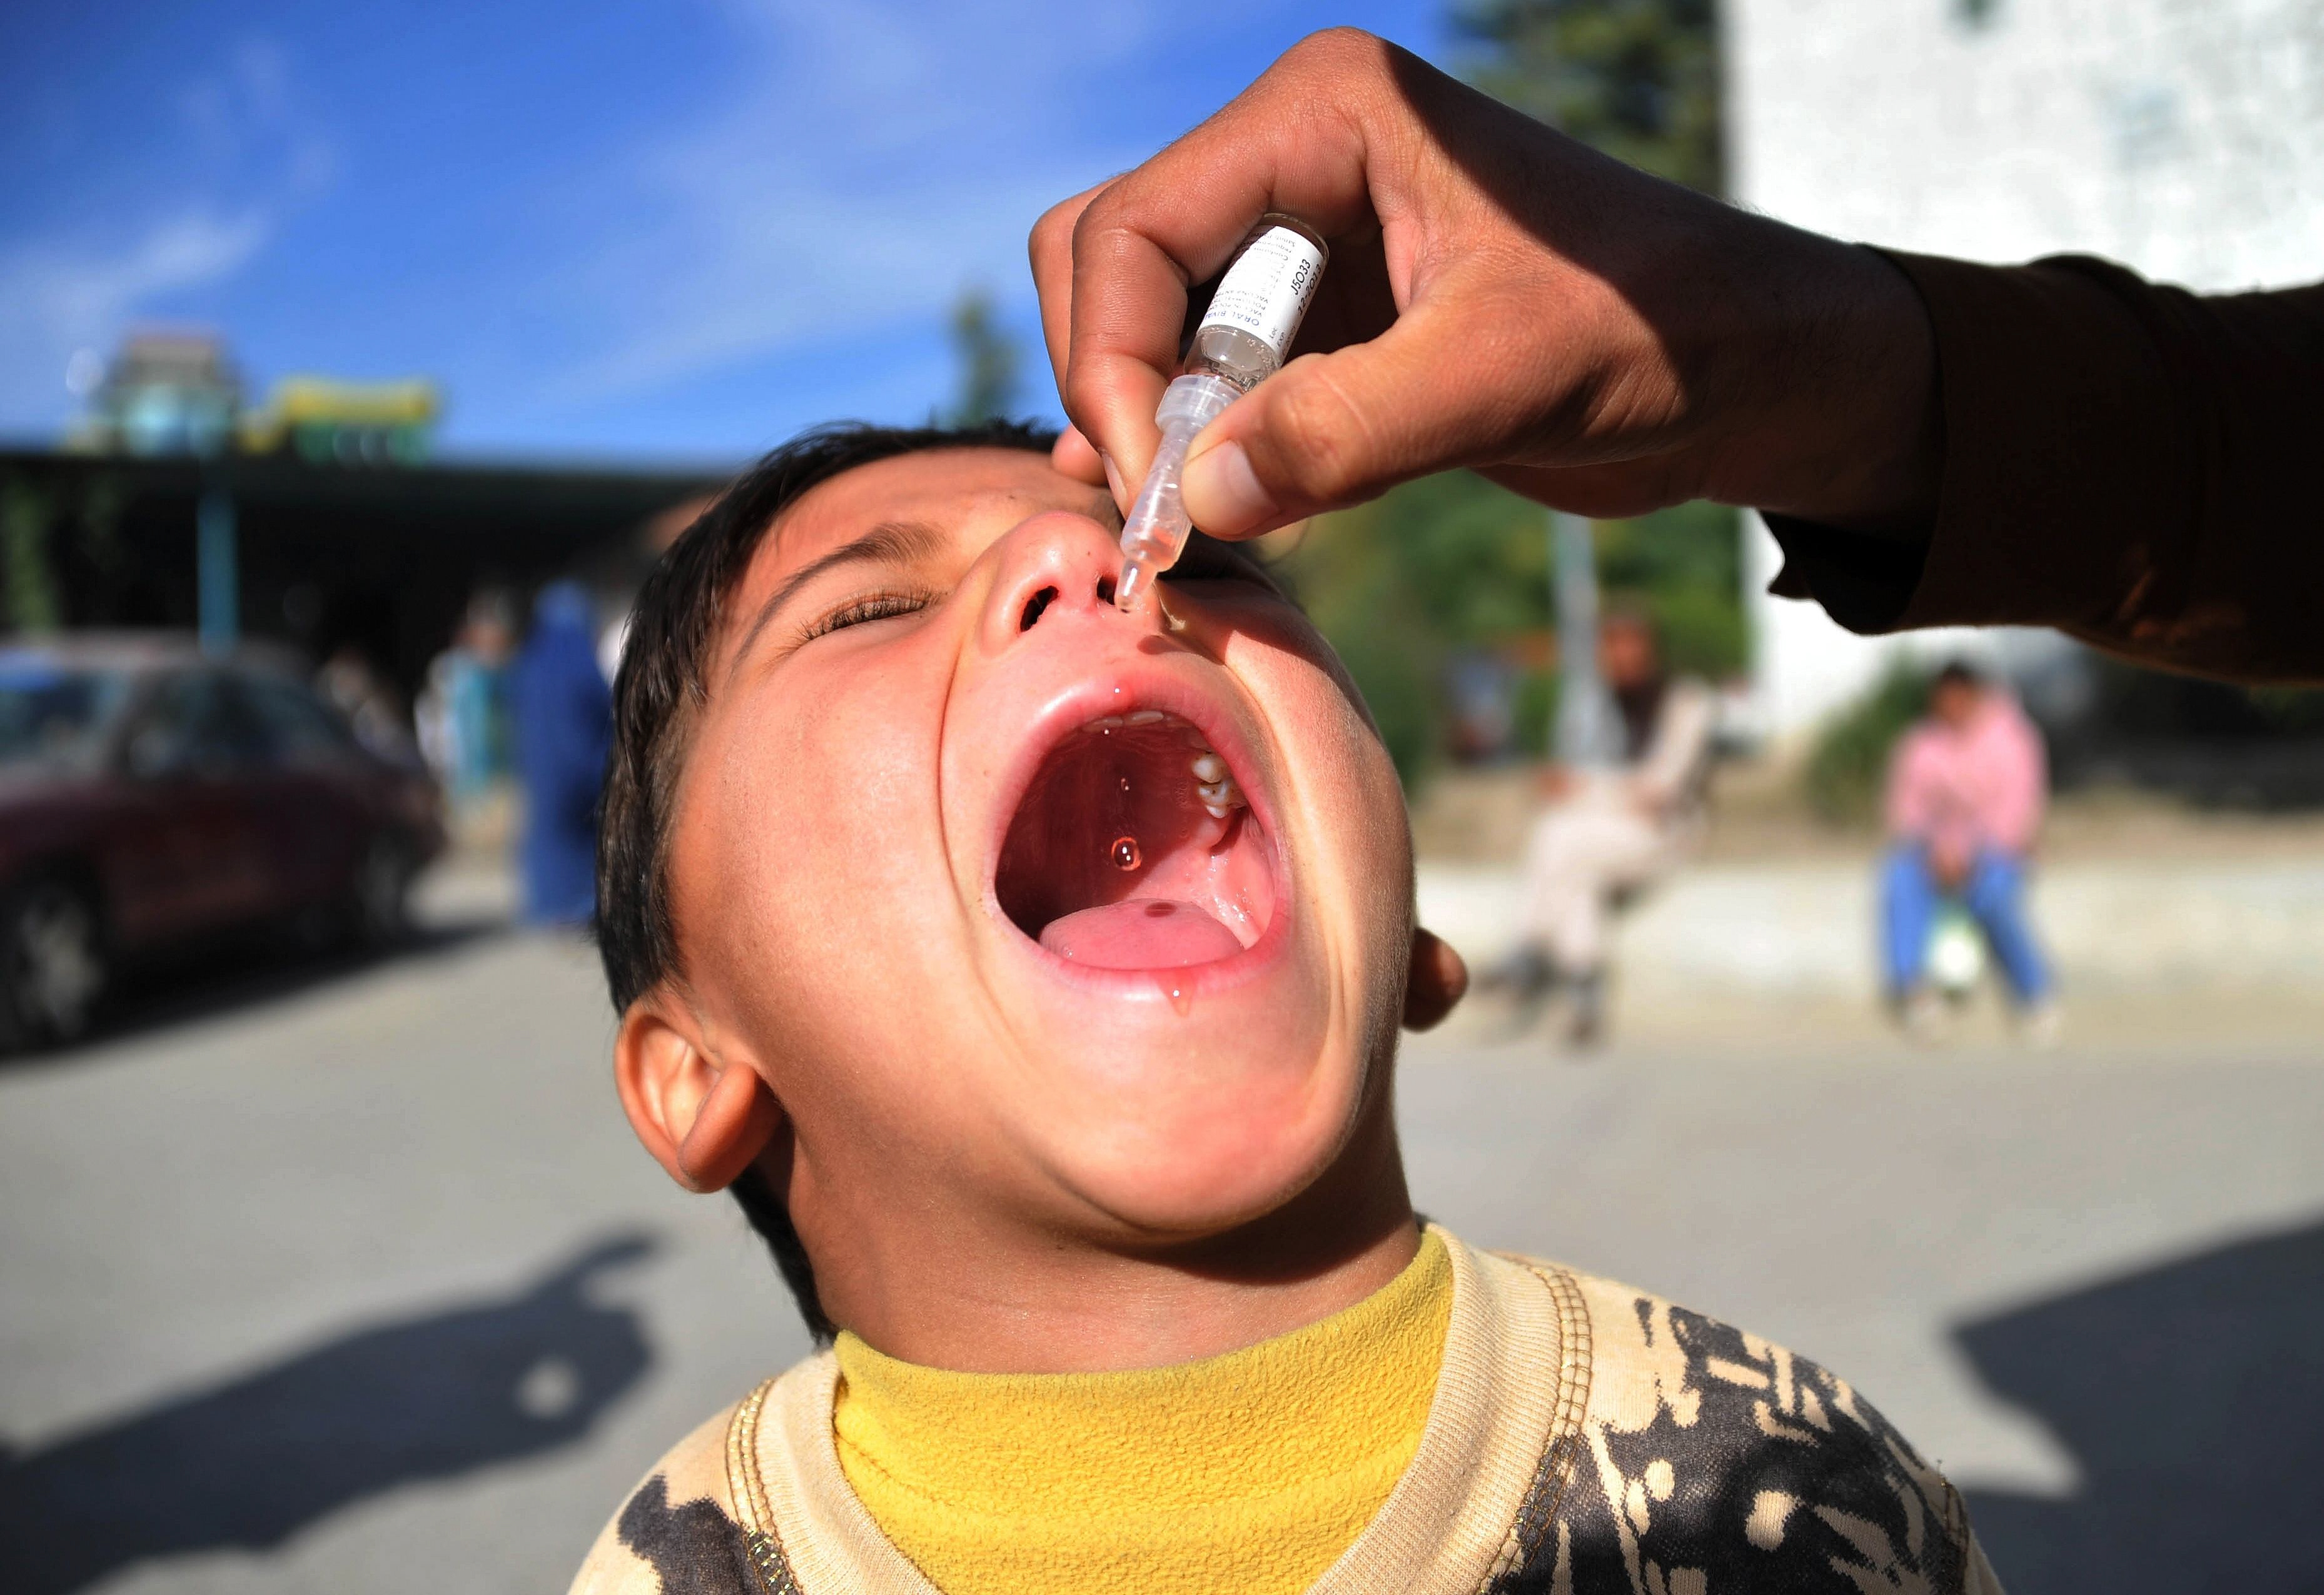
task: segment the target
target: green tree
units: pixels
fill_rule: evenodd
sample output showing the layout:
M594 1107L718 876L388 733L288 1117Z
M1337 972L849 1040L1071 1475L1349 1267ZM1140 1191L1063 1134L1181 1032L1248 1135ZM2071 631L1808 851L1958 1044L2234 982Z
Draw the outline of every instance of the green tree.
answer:
M969 426L1008 416L1017 400L1022 355L1016 342L1001 324L992 295L981 286L965 289L954 301L948 327L958 364L958 384L954 403L945 418L950 425Z
M1732 676L1748 666L1748 628L1741 603L1741 547L1736 511L1699 500L1635 519L1598 522L1596 541L1600 583L1609 595L1645 606L1656 621L1672 668L1711 678Z
M1717 27L1712 0L1458 0L1452 19L1457 31L1484 47L1471 79L1502 101L1620 160L1706 192L1720 193L1723 186Z
M1351 670L1408 787L1417 787L1443 751L1443 671L1456 650L1480 649L1502 653L1520 668L1516 695L1520 749L1542 752L1555 701L1551 648L1553 566L1546 514L1541 506L1467 473L1451 473L1405 484L1373 502L1317 520L1277 567ZM1690 504L1632 521L1599 522L1596 530L1600 575L1609 599L1639 604L1656 617L1674 668L1716 677L1733 673L1746 662L1734 512L1711 504Z
M1459 647L1504 645L1543 632L1548 623L1550 578L1543 511L1472 475L1453 472L1406 484L1375 502L1317 520L1277 562L1278 570L1351 671L1409 789L1417 788L1443 751L1443 681L1447 657Z
M1802 774L1805 793L1817 816L1834 825L1866 828L1877 821L1889 759L1898 740L1928 709L1930 677L1926 670L1901 659L1868 692L1821 727Z

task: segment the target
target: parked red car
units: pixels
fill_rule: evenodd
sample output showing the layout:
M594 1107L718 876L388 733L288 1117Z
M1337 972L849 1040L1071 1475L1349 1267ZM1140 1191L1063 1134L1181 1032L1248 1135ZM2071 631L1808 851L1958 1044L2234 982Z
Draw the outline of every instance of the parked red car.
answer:
M416 761L366 748L287 656L254 647L213 656L176 635L90 634L37 643L0 643L0 1047L69 1039L85 1030L116 974L150 954L224 929L280 919L383 942L401 934L411 879L445 844L438 791Z

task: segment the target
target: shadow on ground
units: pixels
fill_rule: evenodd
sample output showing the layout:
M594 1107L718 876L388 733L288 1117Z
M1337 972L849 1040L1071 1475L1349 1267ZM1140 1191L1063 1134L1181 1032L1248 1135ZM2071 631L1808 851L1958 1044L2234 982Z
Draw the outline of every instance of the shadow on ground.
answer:
M2064 1500L1970 1491L1971 1517L2009 1595L2207 1595L2208 1591L2324 1590L2324 1223L2208 1252L1965 1328L1960 1337L1987 1382L2005 1397L2041 1415L2080 1461L2083 1489Z
M576 1443L645 1372L651 1358L635 1312L593 1300L593 1282L651 1253L655 1242L640 1234L608 1237L514 1294L357 1331L239 1380L134 1414L30 1452L0 1455L0 1581L14 1595L64 1595L135 1562L205 1551L274 1547L313 1521L361 1499L409 1483L447 1479Z

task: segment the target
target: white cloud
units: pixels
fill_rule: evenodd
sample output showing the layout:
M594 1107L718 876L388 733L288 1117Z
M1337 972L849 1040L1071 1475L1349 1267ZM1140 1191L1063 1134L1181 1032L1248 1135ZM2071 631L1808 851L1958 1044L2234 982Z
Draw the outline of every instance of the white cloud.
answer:
M188 134L186 150L161 149L124 189L150 198L113 206L114 223L94 225L84 217L36 217L0 234L0 429L19 432L52 429L70 412L64 372L76 351L111 348L124 330L169 297L228 281L268 247L286 213L328 185L337 172L337 151L319 123L303 110L287 57L269 41L251 37L227 50L217 68L188 80L171 102Z
M220 281L243 268L265 244L273 225L264 209L252 208L230 214L194 208L160 220L114 248L36 238L0 248L0 419L16 426L49 421L62 408L66 366L76 350L109 346L149 301L161 295Z
M197 211L160 222L118 256L46 257L35 251L0 268L0 300L20 298L41 319L79 342L115 323L143 301L166 291L208 283L230 275L254 254L265 241L272 225L263 211L254 209L229 217Z
M575 335L590 352L550 385L566 401L599 399L657 387L754 357L930 325L964 282L982 281L1029 302L1023 253L1027 227L1044 207L1148 152L1094 148L1069 121L1073 103L1109 74L1130 70L1167 15L1157 5L1087 5L1028 28L1021 8L984 3L832 6L793 0L728 0L722 9L734 27L742 90L711 116L659 142L610 175L604 214L640 220L633 230L602 241L563 287L596 318Z

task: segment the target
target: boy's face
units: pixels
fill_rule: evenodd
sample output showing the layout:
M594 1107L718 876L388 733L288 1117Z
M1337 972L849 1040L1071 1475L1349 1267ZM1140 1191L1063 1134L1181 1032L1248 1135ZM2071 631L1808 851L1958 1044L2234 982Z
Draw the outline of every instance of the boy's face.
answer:
M801 1231L877 1248L881 1203L944 1225L1009 1217L1037 1231L1135 1243L1211 1235L1281 1207L1331 1167L1367 1120L1381 1124L1412 929L1409 844L1399 785L1351 686L1305 618L1255 578L1231 575L1166 583L1161 612L1125 616L1110 604L1119 521L1111 500L1028 452L963 447L861 466L816 487L783 513L731 597L675 807L669 865L687 999L709 1053L748 1059L788 1114L794 1139L784 1178Z

